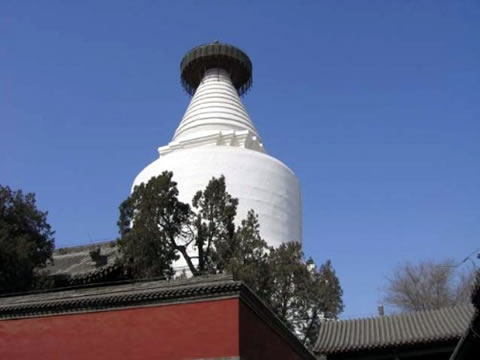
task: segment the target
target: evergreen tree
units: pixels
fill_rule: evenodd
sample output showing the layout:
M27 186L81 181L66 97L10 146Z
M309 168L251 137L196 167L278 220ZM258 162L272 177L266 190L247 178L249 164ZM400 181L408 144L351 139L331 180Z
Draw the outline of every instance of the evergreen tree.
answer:
M260 226L258 217L252 209L237 228L234 222L239 201L227 192L225 178L212 178L204 190L198 191L192 200L192 207L179 201L177 187L171 172L165 172L146 183L136 187L130 197L121 204L119 225L121 237L118 242L123 255L122 260L134 277L173 276L172 262L180 258L184 259L192 276L210 273L227 272L232 274L235 279L244 281L252 290L266 301L278 315L307 346L313 346L322 317L335 318L343 310L342 289L329 260L318 268L312 260L305 261L300 243L285 243L276 249L268 247L260 235Z
M238 199L232 197L226 190L225 178L222 176L219 178L212 178L204 190L197 192L192 201L192 223L194 228L193 239L194 249L197 253L194 257L198 263L197 270L200 274L216 272L219 259L216 251L220 244L231 244L235 236L235 227L234 220L238 203Z
M342 299L343 292L338 279L329 259L319 267L315 266L313 260L309 259L306 264L309 271L309 275L300 290L300 298L297 305L298 310L298 318L305 321L299 321L298 326L301 340L311 349L315 343L322 321L337 319L338 315L342 312L344 307Z
M47 261L51 258L54 246L54 233L47 221L47 212L37 210L35 196L32 192L25 195L21 190L13 191L7 186L0 186L0 293L28 290L35 285L35 281L38 277L34 269L44 267Z
M172 180L173 174L169 172L164 172L160 176L154 177L147 183L136 186L133 192L120 206L120 215L118 223L120 235L118 242L119 248L123 255L122 260L123 264L135 278L158 277L169 277L173 275L172 262L179 259L180 254L184 255L186 260L189 260L186 247L183 243L179 242L189 221L190 213L190 207L178 200L178 193L177 184Z
M268 261L269 265L270 287L271 291L266 300L277 314L297 335L307 347L312 347L316 339L321 321L325 318L330 319L336 319L339 313L343 312L342 290L338 279L329 261L317 268L312 258L305 262L300 243L288 243L271 250Z
M174 273L172 267L173 262L182 258L187 265L189 271L193 276L218 272L218 264L217 245L221 243L231 243L236 234L234 222L238 200L231 197L226 190L225 177L212 178L205 189L197 192L192 201L192 208L178 199L177 183L173 181L173 172L163 172L160 176L151 178L148 183L137 186L129 197L120 205L120 217L118 223L121 235L118 241L120 250L123 255L122 262L131 272L134 277L147 277L158 276L171 277Z
M247 215L246 219L242 220L241 224L235 233L233 237L229 237L217 244L217 265L218 269L232 274L235 279L244 281L253 290L261 297L267 298L271 292L270 273L270 266L268 260L268 254L270 250L266 242L260 237L260 226L257 214L251 209Z

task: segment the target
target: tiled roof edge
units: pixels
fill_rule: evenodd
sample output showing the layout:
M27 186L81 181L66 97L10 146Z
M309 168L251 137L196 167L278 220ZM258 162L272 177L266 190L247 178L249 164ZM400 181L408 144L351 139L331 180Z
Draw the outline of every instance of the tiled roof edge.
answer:
M195 278L188 280L175 282L153 289L132 289L123 291L119 293L112 292L103 294L94 293L95 289L105 289L104 285L91 287L93 293L75 298L68 298L59 300L51 299L35 301L36 294L29 294L35 298L27 303L0 306L0 321L26 318L80 313L110 310L148 305L180 303L211 299L220 299L234 297L238 298L261 319L266 323L278 334L300 355L302 359L315 360L315 357L261 299L246 285L241 281L234 281L230 276L221 276L219 277L209 277L205 279ZM73 291L86 288L81 287L65 291ZM112 285L113 291L116 286Z
M437 345L453 343L451 345L455 345L461 337L461 335L456 335L448 338L444 338L432 339L417 341L405 342L378 344L374 344L370 345L347 348L343 347L327 349L328 350L320 350L315 347L315 353L329 356L335 354L359 354L367 352L370 353L374 351L384 351L390 349L394 349L397 351L404 349L419 348L429 345L434 344L439 344Z
M116 240L105 240L107 241L103 241L94 243L78 245L58 248L54 250L53 255L56 256L62 255L79 252L89 250L93 250L99 247L104 247L109 246L113 247L116 246Z
M342 342L338 342L334 344L325 341L325 336L332 337L339 331L340 327L357 327L357 331L369 330L364 328L368 322L372 322L378 323L385 331L385 327L391 326L392 322L401 322L408 318L414 318L418 321L420 317L429 318L433 321L438 321L438 318L446 317L453 314L451 312L463 313L465 311L469 311L470 304L465 304L445 308L419 311L407 313L384 316L380 316L336 321L334 325L329 324L327 329L320 329L318 338L314 346L315 353L328 355L333 354L357 353L367 351L380 350L390 348L394 348L399 349L412 346L421 346L434 343L447 343L453 341L458 341L462 336L462 332L455 332L453 325L449 332L438 334L433 333L420 335L415 339L406 339L394 336L386 340L382 343L371 342L367 339L364 343L349 344L349 339L345 338ZM379 321L384 321L385 319L390 320L388 325L385 324L381 325ZM437 320L433 320L434 316Z
M189 283L163 287L153 290L135 289L118 294L96 294L94 293L76 298L57 300L33 301L29 303L0 306L0 320L16 319L20 318L44 316L83 312L88 311L97 311L153 304L179 302L183 302L187 300L217 298L232 295L238 295L242 287L242 283L237 281L221 279L223 281L215 280L210 282L189 284ZM97 286L91 287L92 289L105 287L104 283L102 286Z

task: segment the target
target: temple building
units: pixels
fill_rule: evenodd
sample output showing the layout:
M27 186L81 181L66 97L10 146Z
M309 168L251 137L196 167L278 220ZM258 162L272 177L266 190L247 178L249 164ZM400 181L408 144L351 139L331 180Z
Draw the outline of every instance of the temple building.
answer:
M261 360L265 359L316 360L314 356L258 297L242 283L229 278L216 275L182 280L164 281L158 280L138 282L114 283L108 285L67 288L0 298L0 358L15 360L43 359L47 360L66 359L76 360L84 359L97 360L112 359L125 360L148 359L171 360Z
M159 157L140 172L133 182L132 188L165 171L173 171L173 179L178 185L180 200L190 204L197 191L204 189L212 177L225 176L227 191L234 197L239 199L236 221L237 225L245 218L249 210L253 209L259 215L260 235L271 247L292 241L302 243L302 211L300 185L293 171L277 159L268 155L260 136L242 102L241 97L252 87L252 62L243 51L231 45L216 42L193 48L183 58L180 65L180 75L183 88L192 98L169 144L158 148ZM58 286L69 286L116 280L122 278L121 270L115 261L119 254L115 241L90 244L69 248L58 249L54 252L53 261L47 269ZM173 265L178 271L187 264L181 259Z
M440 360L475 360L480 358L480 272L477 272L469 303L435 309L402 313L387 316L383 315L373 317L325 322L320 328L314 350L318 358L324 360Z
M417 360L449 360L459 341L469 327L469 323L474 315L475 309L472 304L462 304L451 307L390 315L381 315L373 317L325 322L320 328L317 341L315 345L315 352L329 360L373 360L398 360L402 359Z
M276 246L289 241L302 242L302 222L300 186L295 174L279 160L268 155L260 136L245 108L240 97L250 89L252 82L252 64L248 56L241 50L231 45L217 42L197 47L188 52L181 62L181 81L186 92L193 96L188 107L169 144L158 148L159 158L142 170L135 179L133 186L146 182L152 177L160 175L164 171L173 171L173 179L178 183L179 197L182 202L190 203L196 192L204 189L210 179L224 175L226 179L227 191L239 200L237 223L246 217L247 212L252 209L259 215L260 233L269 245Z
M480 352L480 274L470 304L435 310L351 320L324 319L320 325L316 343L312 353L257 295L242 282L223 274L186 278L166 279L125 280L123 267L116 261L120 255L115 241L111 241L55 250L52 263L46 269L55 286L50 289L21 294L0 295L0 359L137 359L258 360L263 359L308 360L377 360L478 359ZM280 161L268 155L260 136L240 99L252 85L252 63L244 52L233 46L216 42L194 48L185 55L180 65L182 85L192 99L170 142L158 149L159 157L138 174L131 189L166 171L172 171L178 186L180 200L189 204L197 190L203 190L212 177L225 176L228 193L239 199L237 225L252 208L259 216L261 235L271 247L293 241L302 243L302 222L300 186L295 174Z

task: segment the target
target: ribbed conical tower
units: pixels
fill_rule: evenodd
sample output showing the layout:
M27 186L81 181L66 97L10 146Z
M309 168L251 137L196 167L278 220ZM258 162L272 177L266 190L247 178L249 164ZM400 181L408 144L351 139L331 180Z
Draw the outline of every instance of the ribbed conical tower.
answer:
M204 76L191 101L174 135L173 141L180 141L190 139L196 137L202 137L223 132L227 133L231 131L237 132L248 131L254 137L258 139L258 133L249 116L226 70L219 68L214 68L206 71Z
M164 155L174 150L196 146L213 144L243 147L253 150L264 152L263 145L256 129L249 116L227 71L221 68L213 68L206 71L175 133L171 143L167 146L159 148L160 155Z
M203 190L212 177L226 176L227 192L239 199L236 220L237 224L246 217L247 212L252 209L259 215L260 233L269 245L275 246L288 241L302 242L301 196L299 184L293 172L280 161L266 154L258 133L241 100L241 96L250 88L252 81L252 65L248 56L241 50L230 45L216 42L195 48L186 54L181 63L181 77L183 88L193 97L169 144L158 149L160 157L141 171L134 181L134 186L147 181L152 177L160 175L165 170L172 171L178 186L180 200L190 203L197 190Z
M166 146L158 148L160 155L165 155L175 150L208 145L226 145L246 148L257 151L264 152L263 144L240 98L250 88L252 81L252 65L248 56L241 50L230 45L217 42L211 44L203 45L193 49L184 56L181 63L181 78L184 89L193 97L177 129L171 142Z

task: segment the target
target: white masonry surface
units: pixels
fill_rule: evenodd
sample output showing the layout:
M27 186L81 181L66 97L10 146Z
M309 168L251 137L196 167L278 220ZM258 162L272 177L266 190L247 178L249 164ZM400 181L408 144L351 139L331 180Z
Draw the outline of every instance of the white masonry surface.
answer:
M132 188L167 170L173 172L174 180L178 183L179 197L181 201L190 203L197 190L203 190L212 177L218 177L223 174L226 179L227 191L239 200L236 223L240 223L250 209L254 209L259 216L261 236L273 247L289 241L302 242L302 222L300 186L295 174L280 161L266 154L261 139L231 81L227 72L221 69L209 69L194 95L170 143L159 148L159 158L142 170L136 178Z

